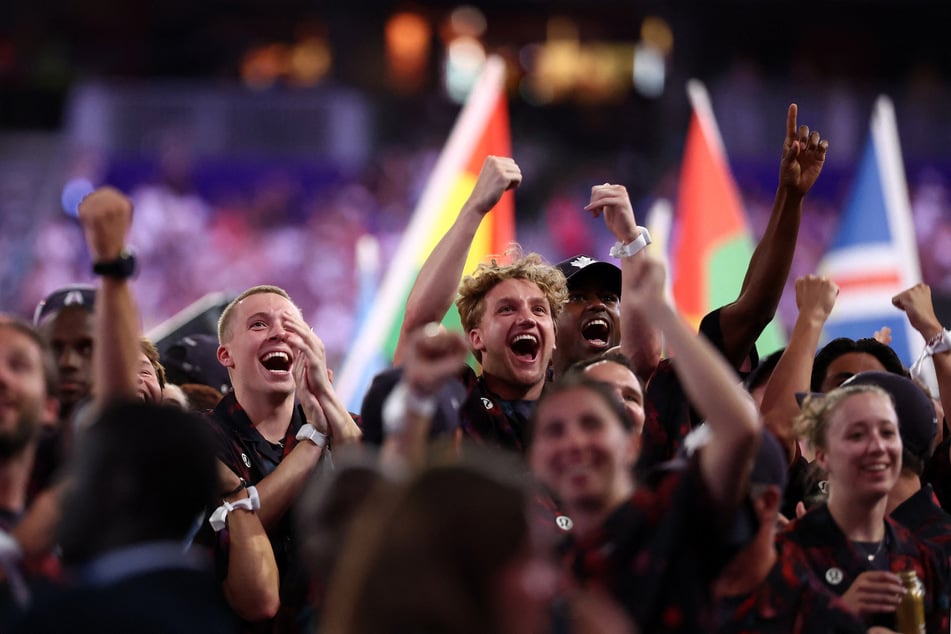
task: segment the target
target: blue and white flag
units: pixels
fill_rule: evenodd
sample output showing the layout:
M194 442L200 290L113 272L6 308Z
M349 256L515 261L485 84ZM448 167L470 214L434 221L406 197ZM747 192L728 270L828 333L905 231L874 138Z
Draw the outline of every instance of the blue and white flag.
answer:
M893 105L887 97L879 96L873 111L869 138L859 164L850 195L843 209L838 228L818 268L819 273L830 277L840 287L840 294L824 330L823 344L836 337L862 338L871 337L884 326L891 329L891 346L907 367L916 358L924 342L920 335L911 327L904 313L891 304L893 296L921 281L920 264Z

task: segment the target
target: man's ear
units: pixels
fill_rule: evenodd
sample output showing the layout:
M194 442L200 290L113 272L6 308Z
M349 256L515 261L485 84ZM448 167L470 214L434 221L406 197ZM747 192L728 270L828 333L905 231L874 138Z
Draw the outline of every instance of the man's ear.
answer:
M467 332L467 337L470 348L473 352L477 351L481 352L485 352L485 346L481 334L481 330L477 328L474 328Z
M233 360L230 355L230 353L225 345L219 345L217 352L217 357L220 364L227 368L233 368L235 365Z
M823 471L828 472L827 465L826 453L823 449L816 447L814 450L814 461Z

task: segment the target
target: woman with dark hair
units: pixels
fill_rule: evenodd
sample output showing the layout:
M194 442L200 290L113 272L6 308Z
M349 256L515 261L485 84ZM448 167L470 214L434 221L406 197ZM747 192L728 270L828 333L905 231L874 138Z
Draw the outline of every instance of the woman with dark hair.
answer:
M928 632L948 631L948 561L929 543L919 541L912 533L886 516L888 496L898 479L902 466L902 442L892 397L878 386L864 384L840 387L824 395L808 398L796 423L796 431L813 444L817 463L827 475L829 501L794 521L776 540L783 557L804 557L818 577L870 626L878 625L895 629L895 612L905 592L898 572L914 570L924 586Z

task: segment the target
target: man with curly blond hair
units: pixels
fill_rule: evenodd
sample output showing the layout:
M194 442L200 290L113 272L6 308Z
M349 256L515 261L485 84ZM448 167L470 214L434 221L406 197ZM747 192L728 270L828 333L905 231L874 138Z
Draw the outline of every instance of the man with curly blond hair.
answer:
M442 320L455 300L468 346L480 369L463 366L453 380L441 384L417 379L417 373L404 373L401 367L377 375L363 402L364 441L382 442L384 427L389 432L399 427L406 418L421 415L431 420L431 435L454 432L480 444L497 446L521 452L525 446L526 428L535 401L540 397L545 386L556 341L556 322L567 298L566 281L562 272L535 253L524 255L516 244L504 256L481 264L470 274L462 278L467 254L482 218L496 205L504 193L521 182L521 171L511 158L488 156L474 189L458 217L423 265L407 303L400 338L394 357L395 366L402 366L410 334Z

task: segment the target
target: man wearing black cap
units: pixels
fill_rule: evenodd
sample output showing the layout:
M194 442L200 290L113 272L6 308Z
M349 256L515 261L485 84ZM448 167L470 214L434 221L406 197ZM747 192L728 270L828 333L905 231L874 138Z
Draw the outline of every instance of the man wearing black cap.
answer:
M623 185L606 183L592 188L590 202L585 208L596 217L603 215L607 226L617 240L610 254L620 260L621 268L585 255L577 255L556 265L566 277L569 294L568 300L558 320L557 345L552 362L553 374L556 379L574 363L592 358L618 345L634 366L635 372L645 383L661 359L661 338L653 326L640 318L638 311L626 309L621 290L623 273L652 240L646 228L638 226L627 190Z
M930 484L921 482L921 474L933 451L937 434L937 421L934 407L930 398L911 380L899 375L886 372L870 371L856 374L842 385L870 384L879 386L891 395L894 402L903 446L902 455L902 469L898 480L888 496L887 511L892 518L911 530L917 537L929 540L942 547L947 556L951 556L951 516L936 504L933 490Z
M96 292L94 286L78 284L61 287L47 295L37 306L34 312L33 323L52 349L58 370L58 389L60 405L60 420L69 420L77 404L90 395L93 380L92 357L94 334L94 311Z

